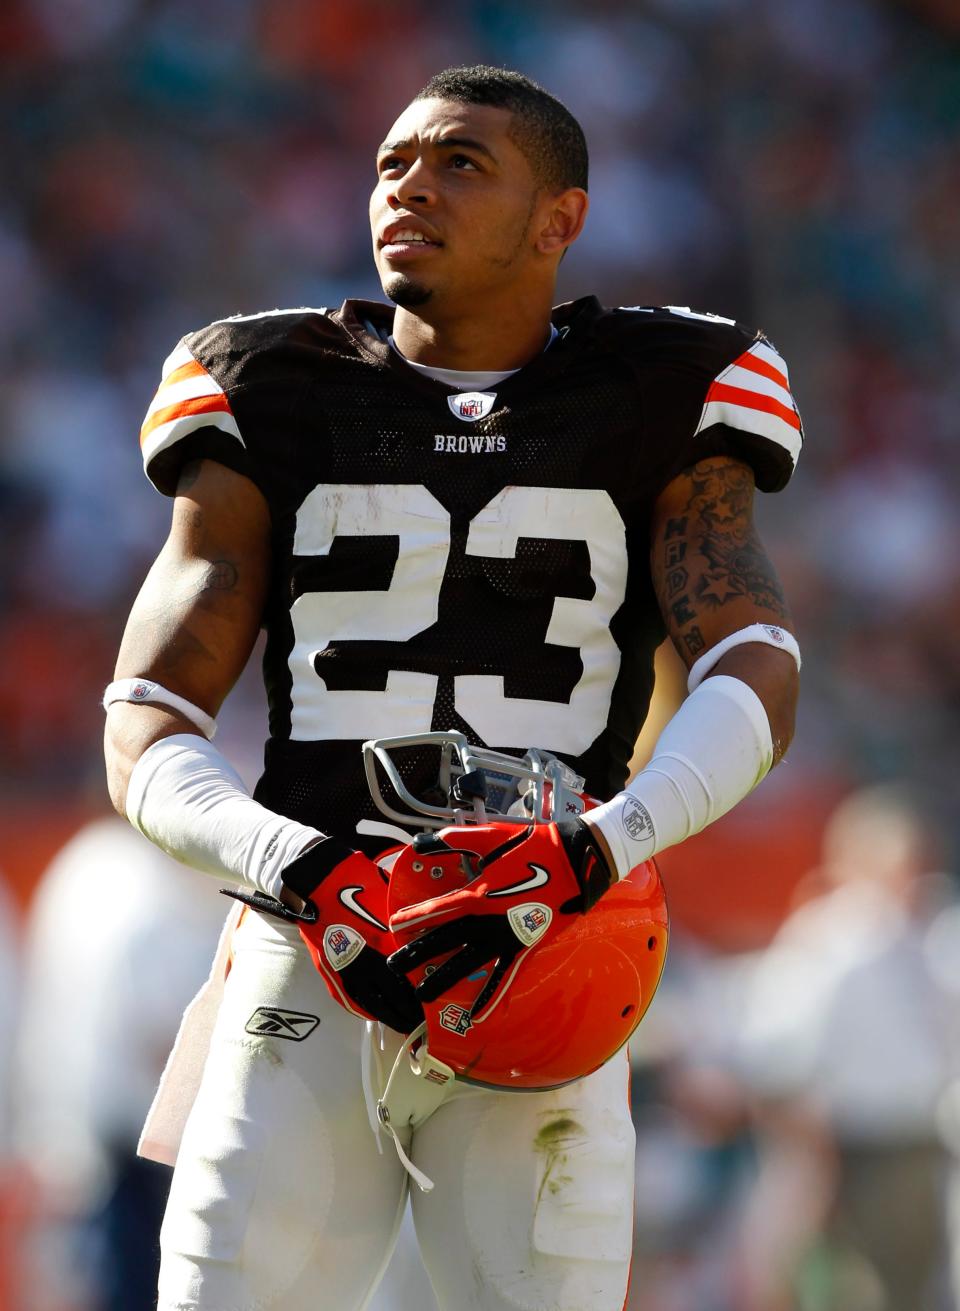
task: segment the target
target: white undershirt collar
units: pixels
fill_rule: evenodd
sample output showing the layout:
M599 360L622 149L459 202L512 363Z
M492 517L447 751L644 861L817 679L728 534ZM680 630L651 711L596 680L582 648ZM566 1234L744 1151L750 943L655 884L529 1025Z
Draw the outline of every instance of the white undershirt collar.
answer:
M472 371L447 369L421 364L410 360L404 356L397 346L391 333L387 339L389 344L406 364L420 373L457 390L466 391L482 391L498 384L519 371L519 369L496 371ZM544 349L548 349L559 334L555 326L551 324L549 337Z

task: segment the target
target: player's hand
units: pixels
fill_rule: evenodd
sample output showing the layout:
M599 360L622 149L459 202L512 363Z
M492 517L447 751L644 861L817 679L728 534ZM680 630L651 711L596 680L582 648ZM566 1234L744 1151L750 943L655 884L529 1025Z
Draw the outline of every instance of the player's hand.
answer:
M558 822L555 827L581 893L580 904L569 909L577 909L585 913L590 909L618 878L609 855L596 830L579 818Z
M370 858L333 838L327 838L308 849L282 871L283 884L304 901L303 909L298 911L264 894L227 890L229 894L258 910L297 924L303 941L334 999L354 1015L379 1021L406 1035L423 1022L422 1008L409 981L387 966L386 958L395 945L387 923L387 877Z
M399 910L390 919L390 928L400 934L422 927L424 932L389 956L390 967L404 974L453 951L415 989L421 1002L433 1001L461 980L488 966L490 974L471 1011L475 1018L503 995L516 973L523 955L562 923L562 917L587 911L613 879L586 826L579 819L557 824L533 826L520 830L475 863L479 875L465 887ZM464 831L464 847L469 846L469 830Z

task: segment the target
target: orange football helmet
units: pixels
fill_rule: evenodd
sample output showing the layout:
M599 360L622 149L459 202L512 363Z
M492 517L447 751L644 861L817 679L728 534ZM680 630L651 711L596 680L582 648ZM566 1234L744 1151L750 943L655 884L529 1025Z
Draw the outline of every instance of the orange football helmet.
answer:
M538 903L536 892L516 912L529 939L497 1001L478 1010L476 1004L488 981L488 969L480 968L424 1005L427 1052L463 1080L501 1089L544 1089L563 1085L595 1071L627 1042L650 1004L662 973L668 942L668 915L663 887L655 863L648 861L609 889L587 913L557 913ZM440 831L421 833L394 857L387 897L390 916L469 885L480 876L484 858L511 839L533 834L533 849L544 864L551 863L551 842L538 843L537 827L576 816L594 804L582 794L583 780L548 753L531 751L522 759L470 746L461 734L437 733L365 743L364 752L373 798L386 815ZM441 753L440 781L449 801L446 807L411 796L390 753L397 747L438 745ZM390 925L398 947L415 940L426 924ZM382 796L381 771L407 810L403 812ZM418 967L409 976L416 985L437 966L435 961Z

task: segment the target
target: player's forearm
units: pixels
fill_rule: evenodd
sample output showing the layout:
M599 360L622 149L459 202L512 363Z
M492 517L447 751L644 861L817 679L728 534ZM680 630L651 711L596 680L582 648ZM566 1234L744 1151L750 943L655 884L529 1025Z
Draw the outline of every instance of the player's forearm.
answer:
M146 678L121 678L108 685L104 698L107 714L105 753L109 793L114 806L139 831L175 859L224 881L243 884L299 908L302 903L283 885L283 870L322 836L318 830L275 813L254 800L234 768L210 741L217 726L209 713L185 697Z
M118 702L108 708L104 732L104 754L108 791L112 805L121 817L126 817L126 800L131 775L139 759L150 746L165 737L181 733L193 733L198 730L182 715L161 705L140 705Z
M779 735L781 755L792 732L797 667L794 655L752 644L729 651L694 690L662 732L648 765L613 799L583 817L600 839L621 879L643 861L697 833L733 808L761 781L776 760L775 733ZM791 675L784 662L794 667Z
M127 775L123 809L130 823L162 850L183 863L224 881L242 884L278 898L283 890L282 872L311 845L324 837L317 829L278 814L253 799L236 770L218 750L190 724L187 731L163 735L146 748Z
M773 747L773 765L779 763L793 739L799 688L799 673L795 658L790 653L768 646L751 643L735 647L722 657L710 673L738 678L752 688L762 703L769 722Z

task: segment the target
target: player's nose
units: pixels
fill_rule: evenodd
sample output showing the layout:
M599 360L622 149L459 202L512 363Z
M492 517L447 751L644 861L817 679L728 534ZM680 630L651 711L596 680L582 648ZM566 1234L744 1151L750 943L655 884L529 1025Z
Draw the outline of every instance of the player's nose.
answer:
M429 206L435 202L437 193L435 184L429 169L422 160L415 160L403 174L389 189L387 199L392 209L400 209L412 204Z

